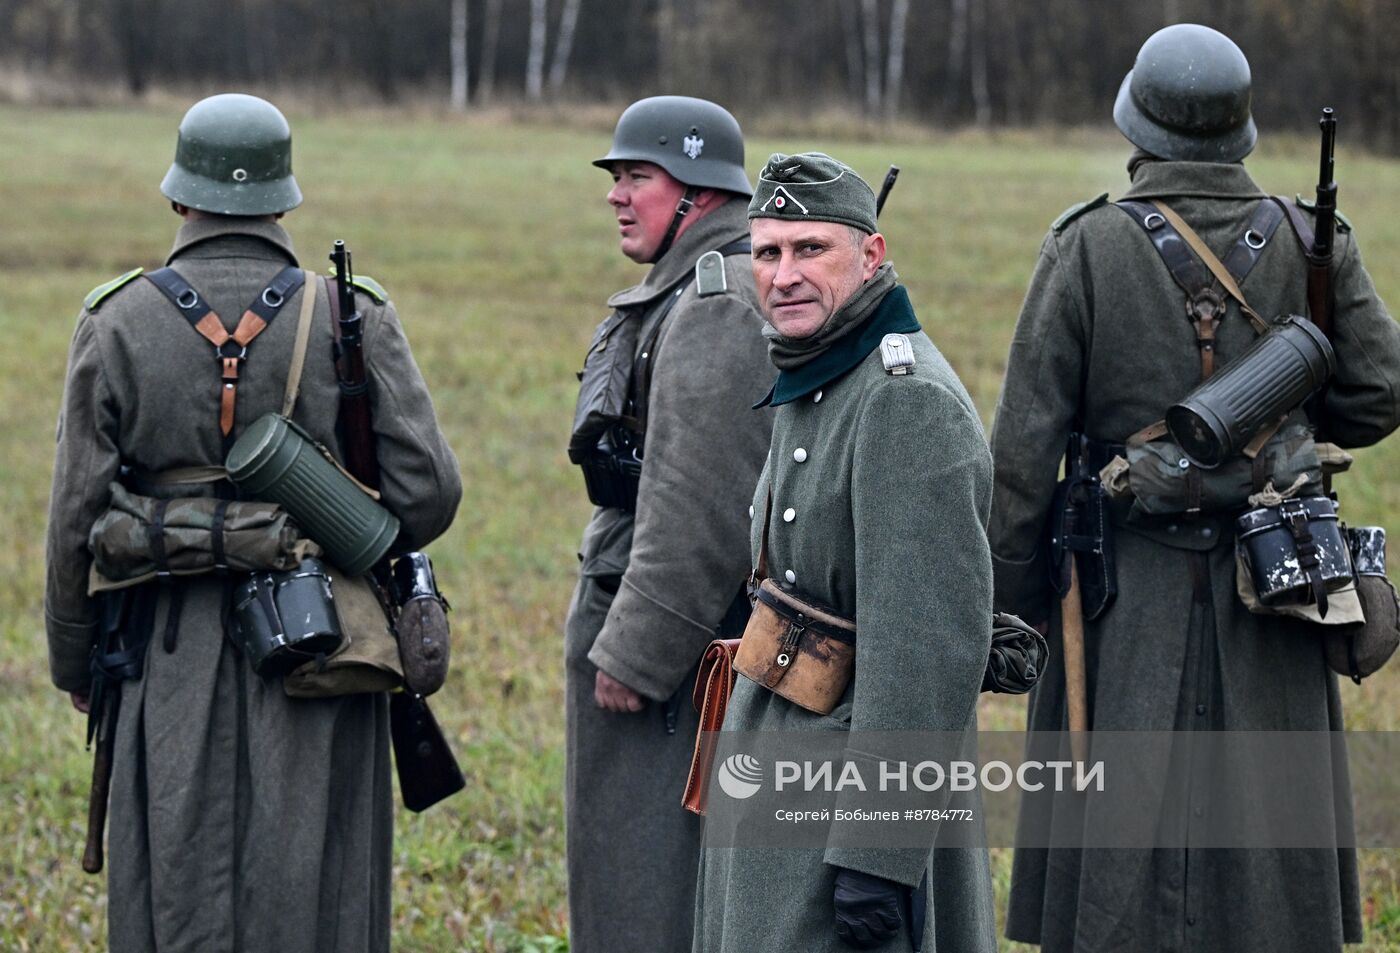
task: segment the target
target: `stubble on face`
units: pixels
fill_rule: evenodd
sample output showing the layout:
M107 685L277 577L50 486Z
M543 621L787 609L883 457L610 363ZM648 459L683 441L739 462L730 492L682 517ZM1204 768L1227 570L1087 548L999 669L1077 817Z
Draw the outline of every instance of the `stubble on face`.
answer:
M755 218L751 220L752 256L756 287L764 316L783 337L793 339L808 338L822 329L834 314L884 262L884 238L838 223Z

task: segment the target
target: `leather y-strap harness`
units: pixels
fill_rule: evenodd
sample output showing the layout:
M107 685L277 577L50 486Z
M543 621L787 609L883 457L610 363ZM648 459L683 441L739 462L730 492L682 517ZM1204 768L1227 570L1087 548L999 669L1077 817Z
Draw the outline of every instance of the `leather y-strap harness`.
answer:
M202 295L172 268L166 267L144 275L172 302L193 328L214 346L216 358L221 364L221 391L219 425L225 444L229 442L233 426L240 367L247 360L248 346L274 319L289 296L305 283L306 272L290 264L280 271L245 310L235 330L229 333L218 315L210 307Z
M1225 313L1228 297L1235 297L1257 331L1262 333L1266 324L1245 302L1239 287L1256 263L1284 217L1284 213L1277 203L1267 199L1260 202L1247 229L1226 254L1222 262L1214 256L1189 226L1161 201L1150 202L1126 200L1115 203L1143 228L1174 279L1187 295L1186 313L1195 330L1201 361L1201 378L1206 379L1214 373L1216 333Z

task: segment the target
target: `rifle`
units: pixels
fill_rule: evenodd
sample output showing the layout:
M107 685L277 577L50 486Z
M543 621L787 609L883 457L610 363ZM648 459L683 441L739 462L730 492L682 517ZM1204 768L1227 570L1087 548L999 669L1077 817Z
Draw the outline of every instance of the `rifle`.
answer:
M1325 107L1319 122L1321 133L1321 149L1319 175L1316 193L1314 240L1308 255L1309 262L1307 296L1312 320L1324 334L1329 336L1334 306L1330 269L1333 253L1338 188L1335 179L1335 146L1337 121L1333 108Z
M380 480L372 427L370 398L363 354L363 318L355 307L351 254L342 240L336 240L330 258L336 268L336 294L333 298L337 331L335 360L341 395L339 417L346 469L359 481L377 490ZM407 690L390 694L390 729L401 793L406 808L418 813L466 787L464 775L424 697ZM371 570L381 594L393 592L391 567L387 557Z
M877 198L877 218L882 211L887 198L893 187L900 172L900 168L892 164L885 178Z

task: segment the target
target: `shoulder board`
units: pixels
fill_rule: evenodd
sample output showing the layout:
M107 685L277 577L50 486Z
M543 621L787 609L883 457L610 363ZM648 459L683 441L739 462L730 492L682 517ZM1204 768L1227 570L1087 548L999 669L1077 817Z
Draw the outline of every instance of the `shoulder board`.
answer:
M143 273L143 268L138 267L98 286L88 293L84 300L84 307L89 311L96 311L105 299L135 279Z
M1060 215L1052 224L1052 229L1057 232L1061 231L1071 222L1083 214L1107 203L1109 193L1105 192L1091 200L1073 205Z
M1316 209L1316 205L1315 201L1304 198L1301 194L1295 195L1295 203L1301 208L1308 212L1315 213ZM1350 232L1353 228L1352 223L1344 215L1340 210L1335 211L1336 223L1339 229Z
M880 352L884 368L889 375L896 376L909 375L915 363L912 345L907 335L899 333L891 333L884 336L880 344Z
M711 250L700 256L695 267L695 278L698 297L705 297L727 293L727 284L723 256L719 250Z
M388 294L381 284L371 277L361 274L355 274L351 280L351 286L368 295L378 304L384 304L388 299ZM334 277L334 266L326 270Z

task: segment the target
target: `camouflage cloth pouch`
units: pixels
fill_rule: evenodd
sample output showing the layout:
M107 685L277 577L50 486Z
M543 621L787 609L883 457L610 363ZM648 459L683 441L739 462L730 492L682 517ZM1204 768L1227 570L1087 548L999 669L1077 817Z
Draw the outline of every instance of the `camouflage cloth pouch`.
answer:
M1292 423L1279 428L1252 457L1239 454L1215 469L1203 470L1193 467L1178 445L1168 439L1129 441L1124 456L1115 457L1100 475L1110 496L1133 498L1129 522L1138 517L1175 515L1189 511L1191 472L1199 473L1200 513L1235 512L1249 505L1249 498L1259 491L1271 488L1284 498L1321 495L1323 467L1313 435L1304 423Z
M114 482L111 487L111 504L89 533L89 548L94 558L89 584L89 594L136 585L161 576L192 576L220 570L247 572L295 569L304 558L320 555L320 547L303 537L287 513L275 504L224 500L208 497L186 497L164 500L137 494Z

